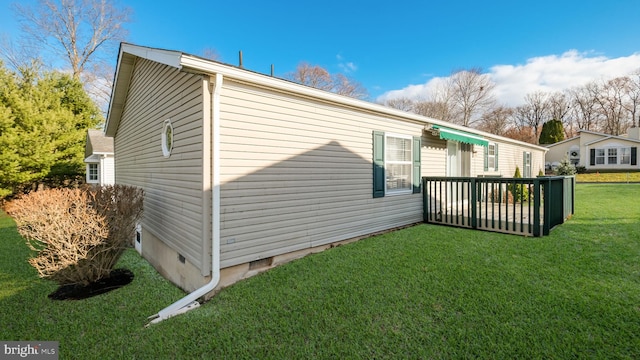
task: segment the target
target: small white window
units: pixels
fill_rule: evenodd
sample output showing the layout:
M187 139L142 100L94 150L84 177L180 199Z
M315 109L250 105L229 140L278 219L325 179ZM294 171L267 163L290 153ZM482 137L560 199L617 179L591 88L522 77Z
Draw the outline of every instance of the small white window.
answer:
M631 162L631 148L621 148L620 151L620 164L625 164L629 165Z
M97 163L91 163L89 164L88 165L88 182L98 182L99 174L99 168Z
M412 191L412 138L409 136L395 135L390 134L385 136L385 166L386 188L386 193L406 193Z
M162 148L163 156L168 158L171 154L173 148L174 140L173 126L172 125L170 119L164 121L161 138L162 144Z
M488 146L487 153L488 151L487 158L487 165L489 170L495 170L496 166L496 148L495 144L489 144Z
M523 177L527 178L531 178L532 177L531 170L531 152L524 152L523 157Z
M607 163L610 164L617 164L617 148L609 148L608 150L607 148L608 158Z
M605 164L605 150L603 149L595 149L595 161L596 165L601 165Z

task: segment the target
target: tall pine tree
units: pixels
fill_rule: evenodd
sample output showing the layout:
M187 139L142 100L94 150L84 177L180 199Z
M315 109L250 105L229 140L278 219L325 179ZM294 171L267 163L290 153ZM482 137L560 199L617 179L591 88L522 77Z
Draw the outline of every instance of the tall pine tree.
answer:
M82 175L84 171L83 159L86 129L95 128L104 120L99 110L83 89L82 84L67 74L56 72L41 72L35 67L20 69L20 73L10 72L0 61L0 197L33 188L40 182L47 181L58 183Z
M544 123L540 135L539 140L539 144L552 144L564 140L564 133L562 121L553 119Z

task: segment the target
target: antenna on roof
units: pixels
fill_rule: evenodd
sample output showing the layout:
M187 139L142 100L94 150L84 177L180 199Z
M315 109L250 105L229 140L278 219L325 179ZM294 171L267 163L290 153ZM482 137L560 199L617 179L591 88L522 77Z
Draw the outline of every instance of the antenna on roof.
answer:
M242 68L243 68L243 55L241 49L239 52L239 67Z
M274 75L274 64L271 64L271 77L275 76Z

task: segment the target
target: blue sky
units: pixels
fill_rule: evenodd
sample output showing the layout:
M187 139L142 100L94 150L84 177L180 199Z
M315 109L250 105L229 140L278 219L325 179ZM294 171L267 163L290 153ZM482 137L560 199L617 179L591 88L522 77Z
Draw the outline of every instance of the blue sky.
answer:
M350 0L296 1L220 1L130 0L118 2L133 9L133 21L126 26L130 30L129 43L182 51L200 56L205 48L215 49L224 63L237 64L238 51L242 50L245 68L268 74L273 63L277 77L292 72L300 61L322 66L331 72L341 72L360 82L369 92L371 101L392 96L418 96L436 79L448 76L455 69L482 67L498 85L497 90L500 101L507 104L517 104L527 92L538 90L558 90L598 78L626 75L640 67L640 0L595 1L591 0L481 1L354 1ZM10 10L11 0L0 0L0 34L12 37L16 34L14 14ZM35 0L22 0L31 4Z

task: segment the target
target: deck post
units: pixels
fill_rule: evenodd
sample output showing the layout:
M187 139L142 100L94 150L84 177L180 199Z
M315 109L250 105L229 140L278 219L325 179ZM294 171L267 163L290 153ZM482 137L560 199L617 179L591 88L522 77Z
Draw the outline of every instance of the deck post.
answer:
M478 206L477 202L478 196L477 197L478 188L478 184L475 178L471 178L470 183L471 196L471 200L469 205L471 210L471 222L470 224L472 229L476 229L477 227L477 206Z
M541 184L541 180L539 178L534 180L534 211L533 232L533 236L537 237L541 237L540 230L540 206L541 201L540 197L541 195L540 188Z

